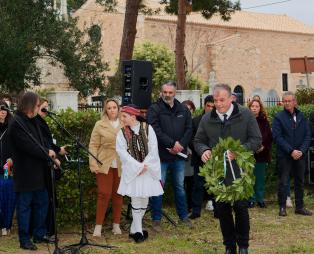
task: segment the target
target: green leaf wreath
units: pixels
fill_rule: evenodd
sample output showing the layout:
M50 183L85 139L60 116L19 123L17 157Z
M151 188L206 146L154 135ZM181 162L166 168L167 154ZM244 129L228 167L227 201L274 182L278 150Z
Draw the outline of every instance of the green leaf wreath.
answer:
M200 169L200 175L205 178L205 187L209 194L213 194L216 200L216 201L232 203L239 200L245 200L251 198L254 192L253 185L254 187L255 179L253 172L253 169L255 164L255 160L252 151L248 150L241 145L240 140L235 140L229 136L228 138L224 139L219 138L219 142L211 151L212 155L211 159ZM228 186L224 185L222 182L224 178L224 161L223 157L226 150L229 150L234 152L236 156L236 161L238 165L243 171L241 174L241 178L234 180L232 184Z

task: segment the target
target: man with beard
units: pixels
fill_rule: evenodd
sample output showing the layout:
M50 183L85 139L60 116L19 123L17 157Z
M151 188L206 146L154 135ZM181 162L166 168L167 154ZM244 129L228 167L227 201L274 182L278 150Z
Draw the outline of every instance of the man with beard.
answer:
M185 163L184 159L180 154L186 154L186 150L192 135L192 123L191 114L186 106L182 105L175 97L176 93L176 83L173 81L167 81L162 85L161 96L156 103L152 104L148 111L147 118L148 122L153 128L156 134L158 141L158 146L161 163L161 181L163 186L165 186L166 178L168 169L170 170L171 174L175 198L176 210L179 217L183 224L191 228L192 226L191 222L188 217L188 212L186 198L186 194L184 188L184 179ZM161 233L161 228L160 223L162 215L162 196L152 197L151 202L153 226L154 230Z

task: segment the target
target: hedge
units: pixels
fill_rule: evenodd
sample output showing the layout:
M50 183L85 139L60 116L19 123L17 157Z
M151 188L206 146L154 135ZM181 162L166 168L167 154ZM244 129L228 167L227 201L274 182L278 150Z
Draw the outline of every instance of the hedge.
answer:
M77 163L69 163L62 159L62 166L64 170L62 178L57 182L58 212L58 222L60 226L79 224L80 219L78 177ZM59 119L70 132L79 138L82 143L88 146L91 133L96 121L100 119L100 114L92 110L76 112L69 110L58 112ZM89 170L87 153L81 149L80 154L83 160L81 164L82 179L84 216L88 222L93 222L95 219L96 203L97 192L96 194L96 181L94 176ZM268 194L276 192L276 187L275 187L277 179L276 174L276 159L275 146L273 146L272 161L268 168L266 180L266 190ZM54 138L58 141L58 145L74 145L73 143L65 133L61 131L55 123L48 118L47 121L51 129L54 134ZM309 116L310 112L314 111L314 105L300 105L300 110L304 112L307 117ZM270 121L278 111L282 110L282 107L275 107L267 108ZM68 149L70 152L71 157L75 158L75 146L70 146ZM169 194L170 190L169 186L165 189ZM202 110L198 110L199 114ZM173 196L172 194L167 196Z
M63 174L60 180L57 181L57 196L58 202L57 215L57 219L60 226L79 224L80 218L79 199L78 176L78 170L77 163L68 163L63 158L62 162ZM82 144L84 144L88 147L90 136L96 121L100 119L100 114L92 110L75 112L72 110L68 110L59 112L58 117L66 129L80 140ZM80 148L80 155L82 159L81 167L81 173L83 193L83 199L84 215L87 221L91 221L95 219L96 203L96 181L94 175L89 170L87 153ZM70 145L67 149L69 152L70 158L76 159L75 144L71 140L52 120L48 118L47 121L56 140L59 146Z

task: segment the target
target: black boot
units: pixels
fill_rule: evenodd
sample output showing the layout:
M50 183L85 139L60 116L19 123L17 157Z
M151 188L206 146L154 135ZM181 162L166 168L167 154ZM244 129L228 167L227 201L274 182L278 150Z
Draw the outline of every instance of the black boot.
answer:
M236 247L226 247L226 251L225 254L237 254Z
M248 248L239 248L239 254L248 254Z
M279 216L287 216L286 209L285 207L280 207L279 214Z
M131 238L137 243L138 243L142 242L146 239L142 233L138 232L137 232L133 234L130 233L129 236ZM147 236L148 238L148 233Z

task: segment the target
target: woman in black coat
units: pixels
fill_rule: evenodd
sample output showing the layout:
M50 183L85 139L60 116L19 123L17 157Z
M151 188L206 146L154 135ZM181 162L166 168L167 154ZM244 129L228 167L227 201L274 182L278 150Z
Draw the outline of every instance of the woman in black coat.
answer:
M53 140L52 134L48 125L44 118L47 116L47 111L42 111L42 109L48 110L48 106L49 106L47 98L40 98L40 108L36 119L41 130L45 144L45 146L51 149L57 154L61 155L65 155L66 153L65 147L61 147L56 145ZM53 213L53 197L51 175L50 169L48 167L45 177L48 194L49 203L48 208L48 212L46 220L47 231L47 235L50 236L54 235L55 229ZM61 176L61 172L59 169L55 169L55 180L59 180ZM60 161L57 159L54 160L60 165ZM55 200L55 204L58 202Z
M17 212L18 230L20 245L21 249L34 250L38 249L34 243L40 243L49 241L46 236L46 220L48 205L48 196L45 176L47 173L48 156L55 159L55 152L45 145L45 143L42 132L36 119L35 118L38 113L40 104L38 95L31 92L26 92L21 98L18 104L18 109L13 120L8 129L9 140L12 150L12 155L14 163L14 188L17 194ZM31 222L31 214L34 220ZM30 240L33 236L33 242ZM32 134L27 136L27 133ZM29 229L32 228L32 233Z
M8 140L8 127L11 116L10 112L9 112L7 103L3 101L0 101L0 207L2 220L1 221L0 227L3 235L7 235L10 231L12 225L12 221L15 208L16 200L16 196L13 187L12 171L12 167L13 163L11 157L11 152Z
M261 101L257 99L252 99L254 100L250 101L248 106L249 108L255 116L260 130L262 135L262 145L254 154L256 162L254 170L255 179L255 183L254 188L255 194L252 199L250 203L251 208L257 202L258 206L262 208L266 207L264 200L265 187L265 176L266 172L267 164L270 163L271 155L272 137L272 133L269 122L267 118L266 112Z

